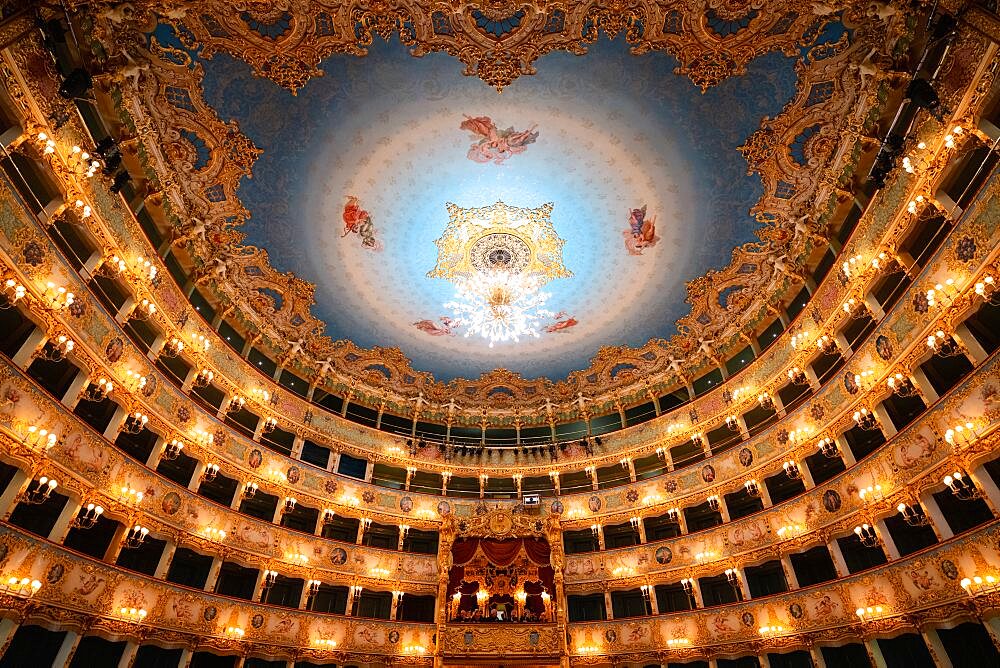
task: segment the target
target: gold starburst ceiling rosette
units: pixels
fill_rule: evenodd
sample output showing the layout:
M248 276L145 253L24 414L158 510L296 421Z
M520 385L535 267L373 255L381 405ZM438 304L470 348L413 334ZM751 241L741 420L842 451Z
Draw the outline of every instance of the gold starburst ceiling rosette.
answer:
M564 264L562 256L564 241L555 231L550 218L553 204L548 202L536 208L514 207L499 201L489 207L465 208L448 202L449 222L441 237L435 241L438 251L436 266L426 275L430 278L442 278L457 284L479 274L501 271L514 275L530 276L540 287L554 279L573 276Z

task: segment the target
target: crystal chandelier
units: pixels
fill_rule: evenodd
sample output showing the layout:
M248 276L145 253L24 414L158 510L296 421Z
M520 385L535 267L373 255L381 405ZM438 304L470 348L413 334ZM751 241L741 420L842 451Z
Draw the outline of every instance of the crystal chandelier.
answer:
M498 342L520 341L521 337L538 336L543 321L553 317L555 313L543 308L550 294L539 291L540 280L521 273L502 271L477 272L456 283L457 293L456 300L446 303L444 307L453 311L457 320L466 328L465 337L478 335L488 340L490 349Z

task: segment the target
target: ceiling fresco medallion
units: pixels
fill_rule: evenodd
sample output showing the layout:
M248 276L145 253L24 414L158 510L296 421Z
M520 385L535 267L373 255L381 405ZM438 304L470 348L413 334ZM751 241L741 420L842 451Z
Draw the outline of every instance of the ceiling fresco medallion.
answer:
M551 222L552 202L533 208L513 207L500 201L488 207L466 208L448 202L449 221L442 236L435 241L438 251L436 266L426 275L430 278L443 278L455 284L456 298L443 305L455 315L441 319L447 329L462 328L466 337L477 335L487 340L491 348L498 342L519 342L522 337L538 337L543 329L550 331L561 322L546 327L545 322L554 319L560 322L560 315L545 308L549 295L540 289L554 279L572 277L563 260L562 251L565 242L556 232ZM565 329L567 320L563 317L561 329Z

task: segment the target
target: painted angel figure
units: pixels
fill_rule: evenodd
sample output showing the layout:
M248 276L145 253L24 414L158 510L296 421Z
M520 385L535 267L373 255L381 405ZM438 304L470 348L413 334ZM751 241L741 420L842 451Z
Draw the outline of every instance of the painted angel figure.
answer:
M544 328L546 333L550 333L563 332L579 324L575 317L571 316L562 311L553 316L556 322Z
M375 236L375 229L369 212L362 208L357 197L353 195L349 195L342 214L344 225L344 233L340 236L344 237L351 233L355 233L359 235L362 241L362 247L373 250L379 250L380 246Z
M455 336L454 329L460 325L458 321L446 316L439 317L440 325L429 319L425 319L412 323L414 327L432 336Z
M539 134L535 129L538 125L533 125L526 130L515 131L513 126L500 130L489 116L471 117L467 115L460 125L460 129L471 132L474 139L479 138L470 146L467 156L470 160L480 163L494 162L499 165L512 156L524 152L529 144L535 143Z
M629 214L629 229L623 231L626 249L630 255L642 255L642 249L652 247L659 241L655 228L655 216L647 219L647 206L643 204L642 208L630 209Z

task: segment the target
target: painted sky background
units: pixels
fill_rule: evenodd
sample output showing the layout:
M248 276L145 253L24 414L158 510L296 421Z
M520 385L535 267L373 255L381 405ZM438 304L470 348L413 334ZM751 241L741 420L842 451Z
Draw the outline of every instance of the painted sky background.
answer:
M775 52L752 63L746 76L728 80L704 94L687 79L672 73L677 61L661 52L632 57L621 40L598 42L582 57L556 52L538 60L538 75L521 77L500 94L474 77L464 77L458 60L438 53L414 59L401 44L376 41L367 57L333 56L321 65L325 73L294 96L266 79L255 78L247 65L223 54L204 62L206 99L224 120L235 119L263 153L238 193L252 215L244 229L250 244L267 248L273 266L317 284L315 314L327 323L326 334L365 346L399 346L418 370L431 372L438 378L473 377L499 366L530 376L558 378L587 365L602 345L637 345L676 333L675 320L688 312L683 282L728 263L733 248L752 239L756 224L747 212L762 194L759 177L747 175L746 162L736 149L766 116L775 116L795 92L793 60ZM412 326L415 321L448 315L442 305L455 295L451 282L425 277L436 263L435 241L447 225L446 202L473 208L499 201L526 208L553 202L552 223L565 242L564 261L574 276L549 283L549 308L575 317L579 324L568 330L490 349L484 339L428 335ZM501 165L476 163L465 157L473 137L458 127L464 116L490 116L498 126L521 130L536 124L539 140ZM372 216L382 249L376 253L362 247L357 235L342 236L341 212L347 195L356 195ZM623 244L629 209L645 205L657 219L658 245L630 257Z

